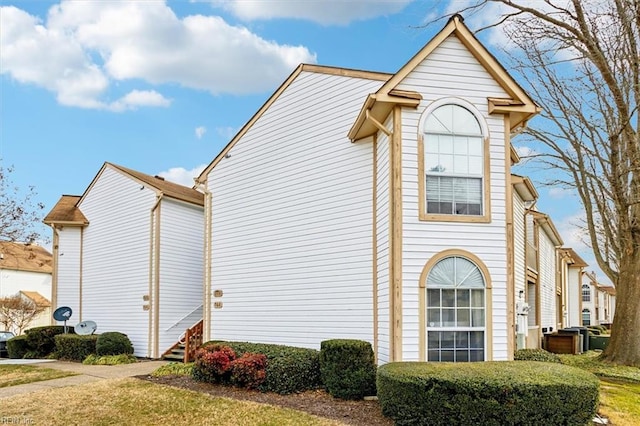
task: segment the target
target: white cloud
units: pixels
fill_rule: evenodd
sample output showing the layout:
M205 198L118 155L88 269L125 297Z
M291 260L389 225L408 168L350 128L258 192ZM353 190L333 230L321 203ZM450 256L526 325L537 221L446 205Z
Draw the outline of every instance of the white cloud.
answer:
M199 176L206 166L206 164L202 164L189 170L182 167L178 167L170 168L169 170L160 172L157 175L165 178L166 180L189 187L193 187L194 183L194 179Z
M217 127L216 130L217 134L221 136L225 141L231 140L231 139L239 130L240 129L228 126L226 127Z
M176 83L185 87L212 92L240 94L260 92L273 88L301 62L315 63L316 57L306 47L282 45L264 39L243 27L230 25L218 16L195 15L179 18L165 2L91 2L63 1L50 9L46 22L13 6L0 8L0 51L3 74L7 74L20 83L34 84L54 92L61 104L80 107L120 111L143 106L168 106L170 102L155 90L134 90L120 100L108 101L108 89L115 81L140 80L154 85Z
M352 0L348 1L342 0L305 1L275 0L266 1L262 0L214 0L212 3L229 11L239 18L246 21L265 20L280 18L287 18L313 21L325 25L345 25L353 21L365 20L379 16L385 16L397 13L414 0Z
M571 197L575 195L573 191L567 188L558 187L554 186L549 189L548 192L549 197L553 199L564 199L568 197Z
M195 129L195 134L197 138L197 139L201 139L203 137L207 130L206 127L202 126L200 126Z

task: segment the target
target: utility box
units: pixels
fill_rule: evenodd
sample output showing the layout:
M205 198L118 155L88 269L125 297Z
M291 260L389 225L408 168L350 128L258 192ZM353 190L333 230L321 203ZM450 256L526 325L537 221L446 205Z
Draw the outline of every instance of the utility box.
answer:
M545 349L550 352L560 354L579 354L581 349L580 344L580 335L578 331L577 333L554 333L545 335Z

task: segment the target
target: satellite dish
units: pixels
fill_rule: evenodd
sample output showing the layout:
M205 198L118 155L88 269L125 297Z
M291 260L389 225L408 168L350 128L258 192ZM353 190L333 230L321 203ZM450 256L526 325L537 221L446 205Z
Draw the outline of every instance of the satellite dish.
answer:
M72 315L72 311L71 307L63 306L56 309L53 314L53 318L57 321L64 321L66 322Z
M96 331L97 327L97 326L96 322L92 321L82 321L75 326L74 330L76 334L81 335L88 335L92 334Z

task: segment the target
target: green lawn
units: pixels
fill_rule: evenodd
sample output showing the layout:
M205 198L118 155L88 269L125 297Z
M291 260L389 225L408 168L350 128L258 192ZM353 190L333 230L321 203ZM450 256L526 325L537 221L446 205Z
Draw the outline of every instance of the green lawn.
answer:
M17 418L25 424L52 425L93 425L97 426L118 425L204 425L229 426L340 426L345 424L339 422L321 418L297 411L258 403L221 398L216 398L200 393L147 382L132 378L122 379L104 380L83 385L41 391L2 399L2 417L7 418Z
M76 375L76 373L41 367L22 365L0 365L0 388L53 379Z

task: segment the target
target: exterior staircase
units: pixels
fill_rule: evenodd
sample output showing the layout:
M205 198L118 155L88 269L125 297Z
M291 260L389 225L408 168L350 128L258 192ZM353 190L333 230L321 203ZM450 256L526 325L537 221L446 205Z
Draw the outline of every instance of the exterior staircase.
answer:
M162 355L162 359L170 361L189 363L195 360L195 354L197 350L203 343L203 320L200 321L189 328L188 328L178 341Z

